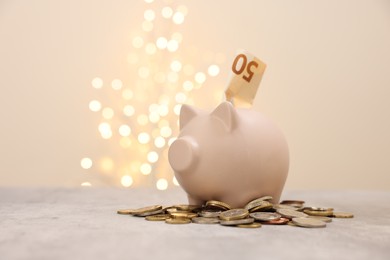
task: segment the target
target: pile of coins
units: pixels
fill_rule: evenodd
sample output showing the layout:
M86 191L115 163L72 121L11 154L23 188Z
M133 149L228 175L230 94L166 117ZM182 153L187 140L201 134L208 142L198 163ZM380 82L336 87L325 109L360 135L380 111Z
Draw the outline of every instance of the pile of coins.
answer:
M118 214L131 215L137 217L143 217L149 221L164 221L169 224L187 224L191 223L204 224L219 224L225 226L231 226L243 228L258 228L264 225L286 225L309 228L315 228L326 227L327 223L332 222L332 218L353 218L353 214L345 212L334 212L334 208L314 207L306 207L304 201L298 200L285 200L277 204L272 204L272 196L265 196L249 202L244 208L239 208L233 209L226 203L214 200L207 201L205 205L201 206L193 205L175 205L167 207L157 205L135 209L124 209L116 211Z

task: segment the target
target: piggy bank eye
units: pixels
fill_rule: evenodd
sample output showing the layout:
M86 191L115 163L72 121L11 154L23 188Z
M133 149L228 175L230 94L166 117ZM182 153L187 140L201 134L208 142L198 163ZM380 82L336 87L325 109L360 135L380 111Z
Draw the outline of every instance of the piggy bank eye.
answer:
M190 138L183 137L178 139L172 143L169 149L168 156L169 161L173 169L178 172L189 170L194 166L197 158L197 145L195 141Z

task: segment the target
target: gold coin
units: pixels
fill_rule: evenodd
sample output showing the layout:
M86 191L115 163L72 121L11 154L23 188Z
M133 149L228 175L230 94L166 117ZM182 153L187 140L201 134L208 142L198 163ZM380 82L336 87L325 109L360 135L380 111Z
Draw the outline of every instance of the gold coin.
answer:
M277 213L267 212L253 212L255 213L250 213L250 217L251 217L257 220L261 221L265 221L276 220L281 218L281 215Z
M299 227L291 221L290 221L286 223L288 224L286 225L297 227Z
M332 216L332 217L337 218L352 218L355 216L351 213L345 212L334 212Z
M305 201L299 200L283 200L283 201L279 203L281 204L298 204L302 205L306 202Z
M325 227L326 225L326 223L320 220L318 220L311 218L303 218L299 217L297 218L293 218L292 221L295 225L302 227L312 228L316 228Z
M148 216L155 215L163 213L163 210L161 209L159 210L153 211L141 213L139 214L133 214L133 216L140 217L144 217Z
M173 212L169 213L170 216L174 218L192 218L197 217L197 214L192 212Z
M130 209L121 209L117 211L117 214L129 215L133 214L134 210Z
M333 214L333 210L321 211L305 209L305 210L302 211L308 215L313 216L322 216L326 217L334 215Z
M248 210L244 209L230 209L232 210L225 211L221 213L219 217L220 219L228 221L229 220L234 220L246 218L249 214Z
M223 202L214 200L211 200L206 202L206 207L218 208L224 210L230 210L231 208L231 206Z
M247 224L241 224L237 225L237 227L242 228L260 228L262 225L260 223L254 222L255 223Z
M319 211L333 211L333 208L317 207L304 207L303 210Z
M283 204L274 204L273 207L275 210L280 209L285 209L294 210L298 210L298 208L291 206Z
M145 219L149 221L163 221L169 218L170 216L167 214L160 214L156 215L146 216Z
M254 219L252 218L245 218L243 219L227 220L221 220L220 223L222 225L229 226L245 224L250 224L254 222Z
M256 207L261 204L261 202L265 201L269 201L273 199L271 196L264 196L260 198L258 198L256 199L251 201L248 203L247 204L244 208L248 210L250 210L252 208Z
M189 205L185 204L181 204L179 205L175 205L171 207L173 207L179 209L177 210L187 211L191 211L196 210L202 207L198 205Z
M324 222L328 223L332 222L332 219L330 217L318 216L309 216L306 218L310 218L320 220Z
M252 212L265 211L273 208L273 204L267 201L262 201L260 205L257 206L250 209L249 211Z
M187 224L191 223L191 220L187 218L169 218L164 221L168 224Z
M271 225L284 225L288 223L289 221L289 219L287 218L281 217L283 218L268 221L262 222L262 224Z
M194 217L196 218L192 218L192 222L199 224L216 224L220 222L218 218L202 217Z
M160 210L162 210L162 206L160 205L152 205L154 206L150 206L137 209L132 210L132 213L130 214L138 215L150 212L154 212Z
M277 212L278 213L284 217L286 218L293 219L291 218L302 217L307 217L308 215L304 213L294 210L284 209L283 209L278 209Z

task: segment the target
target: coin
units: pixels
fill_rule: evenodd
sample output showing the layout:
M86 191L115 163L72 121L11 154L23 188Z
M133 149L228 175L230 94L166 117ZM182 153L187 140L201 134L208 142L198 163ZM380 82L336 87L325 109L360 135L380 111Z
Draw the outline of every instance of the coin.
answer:
M351 213L345 212L334 212L332 216L332 217L337 218L352 218L355 216Z
M301 204L301 205L305 203L305 201L299 200L283 200L283 201L279 203L281 204Z
M199 212L198 215L202 217L212 218L219 217L219 216L221 212L222 211L215 211L207 210L203 210Z
M129 215L133 214L134 210L130 209L121 209L117 211L117 214L128 215Z
M145 219L149 221L163 221L169 218L170 216L167 214L157 214L159 215L154 215L146 216Z
M263 197L250 201L244 208L248 210L252 209L252 208L256 207L262 203L264 201L268 201L274 199L270 196L263 196Z
M144 207L136 209L131 210L132 212L131 214L136 215L145 214L143 213L158 211L156 210L161 210L162 208L162 206L160 205L154 205L152 206Z
M245 218L243 219L227 220L221 220L220 223L222 225L228 226L244 224L250 224L254 222L254 219L252 218Z
M308 215L304 213L294 210L284 209L283 209L278 209L277 212L278 213L284 217L286 218L293 219L291 218L302 217L307 217Z
M255 213L250 213L250 217L254 218L255 220L264 221L276 220L281 218L281 215L277 213L265 212L253 212Z
M286 224L290 226L299 227L291 221L290 221Z
M333 210L320 211L314 210L304 209L306 210L303 210L304 213L311 216L326 216L324 217L332 216L333 214Z
M332 222L332 219L330 217L316 216L309 216L306 218L310 218L320 220L324 222L328 223Z
M249 210L250 212L265 211L273 208L273 204L267 201L262 201L260 205L257 206L252 208Z
M262 222L262 224L273 225L283 225L288 223L289 221L289 219L287 218L282 217L279 219L267 221Z
M179 210L186 211L191 211L201 208L201 206L197 205L179 204L181 205L175 205L171 207L175 208Z
M299 217L297 218L293 218L292 221L295 225L302 227L314 228L325 227L326 225L326 223L320 220L318 220L311 218L303 218Z
M163 213L163 210L161 209L159 210L146 212L138 214L133 214L133 216L140 217L144 217L148 216L155 215Z
M295 210L299 210L295 207L283 204L274 204L273 207L275 210L280 209L284 209Z
M199 224L216 224L220 222L218 218L204 217L194 217L196 218L192 218L192 222Z
M168 214L173 218L192 218L197 217L197 214L192 212L187 212L181 211L183 212L172 212Z
M187 218L169 218L165 220L165 223L170 224L187 224L191 223L191 220Z
M230 209L232 210L225 211L221 213L219 217L220 219L228 221L229 220L233 220L242 219L248 216L249 214L248 210L244 209Z
M319 211L333 211L333 208L317 207L304 207L303 210Z
M211 200L206 202L206 207L217 208L223 210L230 210L231 208L231 206L223 202L214 200Z
M260 228L262 225L260 223L256 222L249 224L241 224L237 225L237 227L242 228Z

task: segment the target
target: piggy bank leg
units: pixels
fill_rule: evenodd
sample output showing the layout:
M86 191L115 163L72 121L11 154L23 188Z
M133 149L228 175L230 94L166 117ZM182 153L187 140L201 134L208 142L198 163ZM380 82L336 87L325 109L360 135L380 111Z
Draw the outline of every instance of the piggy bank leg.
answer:
M189 205L197 205L202 206L205 202L205 201L195 198L190 195L188 195L188 199Z

